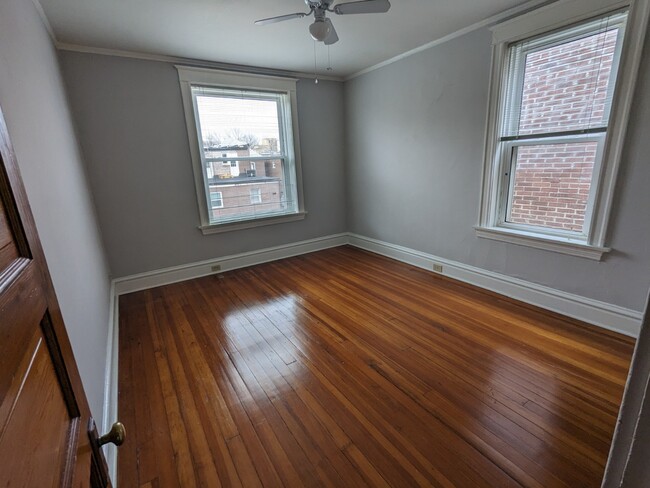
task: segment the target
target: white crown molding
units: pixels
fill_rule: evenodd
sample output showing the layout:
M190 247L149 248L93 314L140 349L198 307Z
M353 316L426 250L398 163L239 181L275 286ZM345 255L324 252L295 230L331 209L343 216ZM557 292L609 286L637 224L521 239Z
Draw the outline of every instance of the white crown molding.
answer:
M523 4L507 10L488 18L458 30L447 35L429 42L423 45L391 58L359 71L345 77L343 81L349 81L360 76L379 69L426 50L482 28L487 27L538 7L547 4L553 3L557 0L532 0Z
M345 82L403 59L484 27L490 26L519 14L547 4L553 3L558 0L531 0L521 5L512 8L418 47L347 76L335 76L293 71L203 60L176 56L82 45L58 41L39 0L32 0L40 15L58 50L111 56L179 64L241 72L271 75L285 77L294 77L327 81Z
M176 64L235 72L294 78L311 79L317 78L320 81L329 81L342 82L344 78L335 76L291 71L269 68L235 64L166 55L155 54L133 51L87 46L62 42L56 42L55 45L58 50L64 51L84 53L119 57Z
M441 264L444 270L441 274L515 299L545 309L632 337L638 337L643 317L642 312L636 311L562 291L443 258L401 246L350 233L349 241L350 245L373 252L431 271L434 264Z

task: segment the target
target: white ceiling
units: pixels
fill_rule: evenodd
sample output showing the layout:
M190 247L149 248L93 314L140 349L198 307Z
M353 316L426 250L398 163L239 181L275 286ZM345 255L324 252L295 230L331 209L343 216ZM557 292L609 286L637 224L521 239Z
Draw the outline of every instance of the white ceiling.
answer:
M254 20L290 13L309 11L302 0L39 0L59 43L247 65L309 73L314 71L314 44L308 32L312 17L263 26L253 25ZM440 38L513 7L525 4L527 0L393 0L389 13L340 16L331 15L341 41L330 47L332 75L345 77ZM316 49L318 73L326 73L328 55L326 46L318 42Z

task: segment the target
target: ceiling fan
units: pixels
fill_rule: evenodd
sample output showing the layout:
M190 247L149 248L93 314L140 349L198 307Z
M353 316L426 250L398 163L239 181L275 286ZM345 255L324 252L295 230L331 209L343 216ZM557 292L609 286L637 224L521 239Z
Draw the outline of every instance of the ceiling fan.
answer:
M341 3L331 7L335 0L305 0L306 5L311 9L306 13L300 12L257 20L255 25L262 25L279 22L296 18L301 18L309 16L313 14L315 20L309 27L310 34L314 40L322 42L327 45L335 44L339 39L331 21L325 14L329 12L341 15L371 13L383 13L388 11L391 5L389 0L363 0Z

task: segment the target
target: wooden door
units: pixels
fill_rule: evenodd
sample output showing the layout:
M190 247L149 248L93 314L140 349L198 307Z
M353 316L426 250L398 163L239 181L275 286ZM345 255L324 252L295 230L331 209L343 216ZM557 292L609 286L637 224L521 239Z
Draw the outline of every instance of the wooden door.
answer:
M93 426L87 401L83 389L22 183L3 117L0 113L0 487L48 487L91 486L91 472L93 479L92 486L107 486L108 479L105 475L105 463L99 449L92 449L89 429Z

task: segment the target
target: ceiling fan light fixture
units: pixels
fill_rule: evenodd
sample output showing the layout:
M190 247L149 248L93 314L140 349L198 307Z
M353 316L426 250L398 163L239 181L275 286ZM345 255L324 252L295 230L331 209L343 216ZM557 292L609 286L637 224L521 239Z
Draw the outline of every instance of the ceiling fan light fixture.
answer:
M331 32L331 24L328 22L326 22L322 19L316 19L309 27L309 31L311 35L314 40L322 42L328 37Z
M314 21L309 27L309 31L312 37L315 41L322 42L328 46L340 41L335 29L327 15L328 12L340 15L357 14L378 13L382 13L386 12L390 9L391 5L389 0L356 0L344 1L331 8L337 0L303 0L309 8L309 12L299 12L262 19L255 21L255 25L265 25L297 18L303 18L312 15L314 16Z

